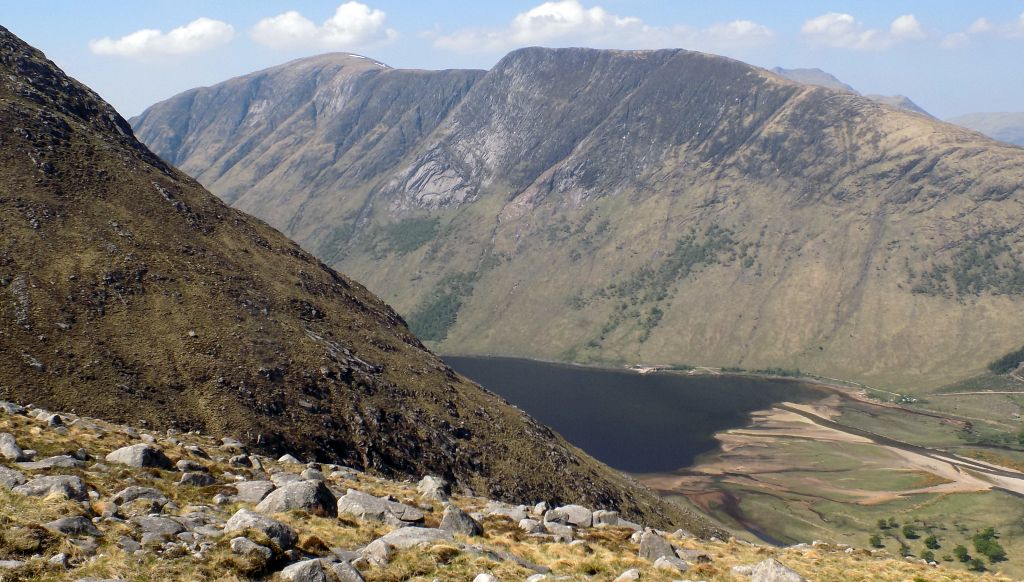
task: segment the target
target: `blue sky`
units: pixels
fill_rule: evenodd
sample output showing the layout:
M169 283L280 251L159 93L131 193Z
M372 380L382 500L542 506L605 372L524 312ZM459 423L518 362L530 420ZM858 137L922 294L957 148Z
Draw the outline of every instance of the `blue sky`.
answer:
M364 54L398 68L489 68L508 51L520 46L587 46L622 49L679 47L723 54L761 66L820 67L864 93L904 94L937 116L944 118L974 111L1024 111L1024 0L839 1L689 0L574 0L493 2L440 0L430 2L278 0L142 1L126 10L124 0L57 1L5 3L0 23L40 49L72 75L94 88L126 116L136 115L148 105L194 86L207 85L296 58L334 50Z

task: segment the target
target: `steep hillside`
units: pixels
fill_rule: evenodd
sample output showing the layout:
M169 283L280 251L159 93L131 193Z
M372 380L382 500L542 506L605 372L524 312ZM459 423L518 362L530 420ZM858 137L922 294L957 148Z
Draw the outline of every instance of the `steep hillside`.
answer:
M856 94L860 94L853 87L841 81L833 75L817 68L805 69L787 69L776 67L770 70L776 74L795 82L803 84L816 86ZM889 95L867 94L865 97L873 101L892 107L930 116L926 111L904 95Z
M990 361L1024 344L1024 272L1019 205L1024 194L1024 151L922 116L884 106L858 95L803 85L730 59L680 50L636 52L532 48L512 52L487 73L378 70L322 81L298 107L275 103L297 120L275 124L263 122L280 68L174 98L150 109L134 123L145 141L159 145L165 125L193 128L181 140L193 145L191 153L157 147L157 154L197 169L201 180L236 206L264 217L325 260L354 274L408 316L412 328L443 351L516 355L584 362L684 363L752 369L782 367L903 388L939 385L978 372ZM240 116L213 120L211 94L221 94L216 106L256 94L261 104ZM314 115L317 103L341 92L330 114ZM219 155L217 143L245 144Z
M685 522L708 532L701 522L578 451L548 429L494 395L458 376L420 344L393 310L358 284L325 266L267 225L227 206L181 172L164 164L134 138L128 124L86 87L67 77L42 55L0 27L0 298L0 397L144 426L237 435L254 447L401 476L438 473L464 489L505 499L581 500L599 506L611 503L656 522Z
M432 475L417 483L391 481L343 466L276 460L244 451L235 440L191 433L164 434L36 408L25 409L0 401L0 435L5 451L22 455L0 459L0 576L6 581L162 581L423 582L438 580L489 582L532 580L669 582L683 577L718 582L804 582L802 574L817 582L935 580L954 582L1010 582L1004 574L968 574L957 564L898 558L889 551L818 542L780 549L732 539L699 540L682 530L662 533L621 519L615 511L594 511L582 506L514 505L448 491L446 482Z
M975 130L995 139L1013 144L1024 146L1024 112L1009 112L1005 113L972 113L947 120L951 123Z

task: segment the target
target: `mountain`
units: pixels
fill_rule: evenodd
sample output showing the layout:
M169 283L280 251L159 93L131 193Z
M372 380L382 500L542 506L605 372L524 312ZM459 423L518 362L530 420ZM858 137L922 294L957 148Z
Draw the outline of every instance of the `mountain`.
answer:
M216 435L235 435L261 450L338 463L400 477L437 473L465 489L507 500L585 501L595 506L618 505L626 512L665 524L680 523L704 532L712 530L703 522L597 462L497 396L460 377L421 345L394 311L365 288L323 264L264 223L222 203L185 174L164 163L134 138L130 126L107 104L8 31L0 28L0 319L0 397L116 421L128 420L155 429L197 430Z
M795 82L807 85L812 85L849 93L860 94L851 86L844 83L834 76L820 69L812 68L785 69L780 67L776 67L770 70L776 74ZM926 111L907 97L902 95L887 96L883 95L868 94L863 96L873 101L899 109L902 109L930 116Z
M771 72L798 83L817 86L844 92L854 93L858 93L853 87L841 81L833 75L827 72L817 68L804 68L788 69L780 67L773 67Z
M303 83L289 77L305 60L176 96L150 108L133 122L137 132L159 155L182 166L235 206L271 222L328 262L353 274L408 316L412 329L438 349L453 353L498 354L577 362L683 364L761 369L782 367L902 389L935 386L982 371L987 363L1024 344L1024 266L1019 259L1024 242L1019 207L1024 191L1024 152L958 127L876 103L859 95L799 84L735 60L683 50L635 51L530 48L511 52L489 71L355 71L347 54L314 59Z
M948 122L978 131L994 139L1017 145L1024 145L1024 112L1009 113L973 113L949 119Z

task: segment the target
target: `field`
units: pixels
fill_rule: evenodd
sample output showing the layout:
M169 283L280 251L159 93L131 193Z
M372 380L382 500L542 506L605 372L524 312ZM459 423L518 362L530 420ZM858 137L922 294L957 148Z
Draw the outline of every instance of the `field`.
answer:
M738 533L783 545L815 539L867 547L875 534L877 544L898 555L926 556L925 538L935 536L933 558L951 568L966 568L952 551L961 544L976 558L972 537L989 526L996 529L1009 560L993 562L984 559L986 569L1016 577L1024 577L1024 473L1024 452L977 441L1016 433L1017 396L974 395L952 396L926 395L908 409L832 396L812 406L785 405L755 414L750 426L720 434L721 449L702 458L692 469L671 474L643 475L640 480L670 497L708 513ZM902 531L908 524L914 531Z

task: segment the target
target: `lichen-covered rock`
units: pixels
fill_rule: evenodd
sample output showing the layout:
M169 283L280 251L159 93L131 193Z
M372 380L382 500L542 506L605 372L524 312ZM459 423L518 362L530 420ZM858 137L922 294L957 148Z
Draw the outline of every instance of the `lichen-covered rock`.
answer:
M255 507L256 511L263 513L279 513L295 509L302 510L321 517L336 517L338 513L338 500L322 481L305 480L288 483L271 492Z
M137 468L150 467L162 469L171 469L173 466L171 462L160 449L148 444L143 443L139 444L126 446L111 452L105 458L107 462L116 463Z
M79 477L68 475L57 475L53 476L43 476L32 479L23 484L13 488L12 492L21 495L36 497L45 497L52 494L60 494L72 500L79 501L87 501L89 497L85 484Z
M246 509L239 509L226 523L223 530L225 535L236 534L243 534L248 530L258 532L273 542L279 551L284 551L292 548L298 540L296 533L290 526L266 516Z
M481 524L460 508L450 504L445 507L439 529L467 536L480 536L483 532L483 528Z

